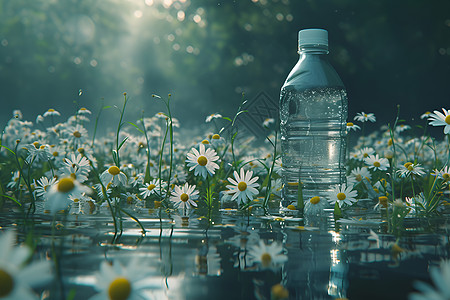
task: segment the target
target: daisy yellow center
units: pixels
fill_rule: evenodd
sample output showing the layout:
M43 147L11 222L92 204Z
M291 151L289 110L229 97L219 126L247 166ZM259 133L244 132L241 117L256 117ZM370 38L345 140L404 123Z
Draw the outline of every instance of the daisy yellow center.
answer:
M0 270L0 298L2 298L10 294L14 287L14 281L11 275L5 271L1 269Z
M320 197L316 196L314 198L313 196L310 200L310 203L313 204L318 204L320 201Z
M116 166L111 166L108 170L109 173L114 176L118 175L120 173L120 169Z
M294 205L291 204L286 207L290 210L295 210L296 209Z
M379 198L379 202L383 207L387 207L388 199L386 196L380 196Z
M220 140L220 135L218 134L214 134L212 137L212 139L218 140L219 138Z
M150 192L152 190L157 186L154 184L149 184L147 188Z
M197 161L200 166L204 166L206 165L208 161L206 157L204 156L199 156L197 160Z
M247 185L246 182L239 182L237 188L238 186L239 191L243 192L244 191L247 189Z
M450 174L449 173L445 173L443 174L442 175L443 179L447 181L450 179Z
M114 300L127 300L131 292L131 284L128 279L121 277L119 277L112 281L109 287L108 291L109 299Z
M450 126L450 115L447 115L445 118L445 123L449 124Z
M348 122L347 125L347 127L351 127L355 125L351 122Z
M51 108L47 110L49 111L47 112L55 112L55 110Z
M379 168L381 166L380 162L376 161L373 163L373 166Z
M78 131L74 131L73 134L74 137L79 138L81 137L81 133Z
M347 199L346 198L346 197L345 193L340 192L340 193L337 194L337 199L342 201L343 200Z
M272 260L272 258L270 254L268 253L263 253L261 256L261 262L262 266L266 267L270 265Z
M188 201L189 197L186 193L182 193L180 196L181 201L185 202Z
M56 151L55 151L51 154L55 157L56 157L60 154Z
M209 144L209 141L205 139L206 140L204 140L200 143L207 145Z
M404 167L408 169L409 169L409 167L413 164L410 162L408 162L404 164Z
M75 188L74 180L70 177L66 178L62 178L59 182L57 186L57 190L62 193L67 193L71 191Z
M277 284L271 287L271 293L274 299L286 299L289 297L289 293L287 289L280 284Z

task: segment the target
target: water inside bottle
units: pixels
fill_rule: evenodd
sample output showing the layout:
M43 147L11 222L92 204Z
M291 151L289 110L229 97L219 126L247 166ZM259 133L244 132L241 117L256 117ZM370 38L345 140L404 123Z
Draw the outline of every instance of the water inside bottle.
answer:
M297 201L298 181L302 182L304 201L314 196L327 197L333 186L345 182L345 160L346 142L347 98L346 91L342 87L334 88L327 87L323 88L307 89L302 91L283 89L281 95L281 139L284 189L283 194L283 206Z

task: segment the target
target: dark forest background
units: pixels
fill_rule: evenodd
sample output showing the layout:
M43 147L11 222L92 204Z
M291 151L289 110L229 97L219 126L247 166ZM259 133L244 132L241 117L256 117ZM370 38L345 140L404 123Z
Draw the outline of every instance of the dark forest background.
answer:
M324 28L329 31L330 59L347 88L349 97L349 118L362 111L375 113L380 123L393 122L399 103L401 117L408 123L416 123L423 112L447 107L450 99L450 1L392 0L363 1L355 0L243 0L236 1L185 0L64 0L0 0L0 94L1 108L0 119L2 128L11 116L13 109L21 109L26 120L33 120L49 108L53 108L68 116L81 106L87 107L95 114L101 106L101 98L105 104L120 106L123 100L122 92L127 92L130 98L126 117L134 121L143 112L150 117L165 107L150 95L157 94L164 96L171 92L173 115L180 120L182 128L204 123L206 115L217 112L228 116L234 114L241 100L241 93L245 92L246 98L251 99L263 91L277 102L279 91L287 75L298 59L297 48L297 32L304 28Z

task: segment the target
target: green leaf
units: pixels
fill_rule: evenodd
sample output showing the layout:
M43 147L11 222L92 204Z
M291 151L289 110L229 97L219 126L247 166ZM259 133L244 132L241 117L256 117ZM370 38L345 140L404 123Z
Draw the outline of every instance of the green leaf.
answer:
M270 178L270 172L265 178L262 184L261 183L261 188L266 187L268 185Z
M14 151L7 147L0 144L0 147L2 147L9 151L10 152L14 155L16 155Z
M5 197L12 200L13 201L20 206L22 206L21 203L20 203L14 198L10 196L3 194L0 195L0 196Z
M236 115L236 117L241 114L243 113L247 113L249 111L247 110L241 110L243 111L239 111Z
M144 134L146 133L135 124L131 122L127 122L131 125L134 126L137 130L143 134Z
M112 153L113 160L116 166L118 165L118 160L117 151L115 150L113 150Z
M232 120L228 117L223 117L221 118L230 122L232 122Z
M123 145L128 139L130 137L126 137L120 144L121 145L119 145L117 150L120 150Z
M75 290L74 288L70 290L68 294L66 299L69 300L74 300L76 295L76 288Z
M340 207L339 206L338 201L335 202L334 212L334 216L336 220L342 217L342 212Z
M297 210L303 212L304 206L303 188L303 186L299 179L297 194Z

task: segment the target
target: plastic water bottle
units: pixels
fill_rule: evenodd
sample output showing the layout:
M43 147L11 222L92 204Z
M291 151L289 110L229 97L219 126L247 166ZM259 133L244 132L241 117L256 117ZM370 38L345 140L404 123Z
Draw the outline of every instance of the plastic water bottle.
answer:
M348 110L347 94L341 79L328 61L328 31L321 29L307 29L299 31L299 60L288 76L281 90L280 98L281 144L284 187L282 205L286 206L297 202L299 181L303 188L303 198L305 202L315 196L326 197L333 186L345 182L346 125Z

